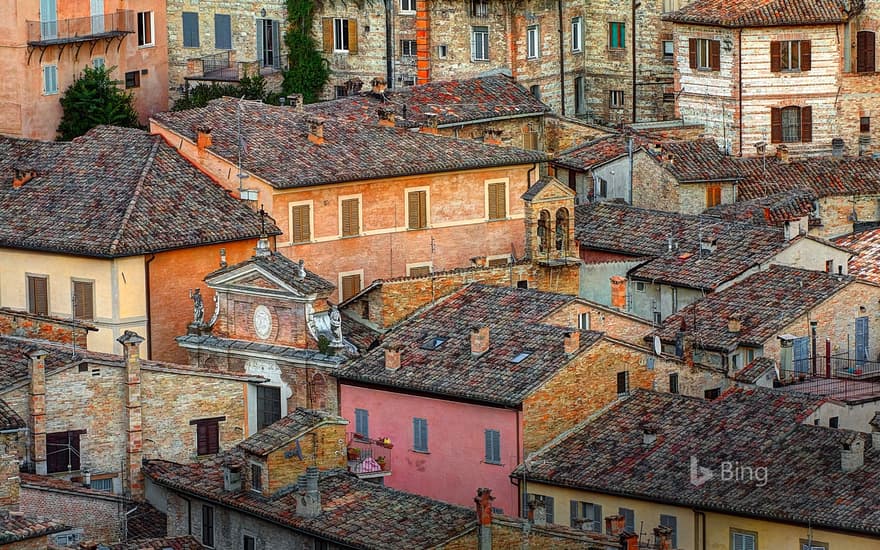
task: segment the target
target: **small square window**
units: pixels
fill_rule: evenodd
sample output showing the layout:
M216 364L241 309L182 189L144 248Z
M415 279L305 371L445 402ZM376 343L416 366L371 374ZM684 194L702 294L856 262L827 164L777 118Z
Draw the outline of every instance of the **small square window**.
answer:
M672 61L674 57L674 42L671 40L665 40L662 42L663 54L663 61Z
M346 86L340 86L336 85L338 86L334 86L334 92L335 98L339 98L346 97L347 95L347 90Z
M529 285L528 280L519 280L521 281L517 281L517 288L520 289L528 289Z
M417 45L416 40L400 40L400 47L401 57L406 58L413 58L417 56L416 51Z
M445 343L447 339L443 337L433 337L424 342L420 349L430 350L434 350L440 347L444 343Z
M400 0L400 13L410 13L416 11L416 0Z
M832 428L838 428L839 426L839 417L834 416L836 417L833 417L829 418L829 427Z
M137 71L130 71L125 73L125 88L135 88L140 87L140 72L136 70Z
M705 399L709 400L713 400L718 398L719 397L721 392L720 388L714 388L712 389L706 390L704 391L704 395Z
M440 44L442 45L438 45L438 58L442 59L446 59L448 55L448 46L444 44Z
M530 356L533 353L530 351L523 351L519 353L516 356L511 359L511 362L515 364L519 364L520 363Z
M621 90L609 90L609 107L614 108L624 108L624 92Z
M636 281L635 286L636 291L641 292L645 292L646 286L644 282L637 282Z
M862 133L869 133L870 131L870 117L860 117L860 123L859 125L861 134Z
M476 17L483 18L488 17L488 0L471 0L471 16Z

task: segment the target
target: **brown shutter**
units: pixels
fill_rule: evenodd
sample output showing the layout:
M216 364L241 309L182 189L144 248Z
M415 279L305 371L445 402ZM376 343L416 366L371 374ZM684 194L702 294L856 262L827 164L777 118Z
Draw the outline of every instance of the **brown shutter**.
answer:
M329 53L333 52L333 18L323 18L322 21L323 48L324 52Z
M348 23L349 36L349 49L348 47L349 54L358 54L358 31L357 20L353 19L349 19L347 23Z
M360 290L360 279L359 275L342 276L342 299L343 301L347 300L358 293Z
M489 208L488 219L503 219L506 215L506 200L505 183L493 183L488 185L488 196Z
M714 40L709 41L710 66L711 70L716 71L720 71L720 41Z
M309 205L294 206L291 210L292 222L292 229L291 242L297 243L310 241L311 237L310 232L310 222L309 217L310 209Z
M781 109L777 108L771 108L771 143L782 143L782 126Z
M357 235L359 232L358 199L347 199L342 201L342 236L350 236Z
M207 424L203 423L197 423L197 455L204 455L208 454L208 447Z
M408 193L409 222L409 229L418 229L426 227L426 191L413 191Z
M771 41L770 46L770 67L771 72L781 72L781 45L779 41Z
M206 423L207 447L208 454L216 454L219 450L219 423L217 422Z
M48 303L47 280L45 277L31 277L27 277L28 283L29 312L41 315L48 315Z
M85 282L73 281L74 301L74 315L75 319L92 320L94 317L93 292L93 283Z
M859 31L857 34L857 72L875 72L875 36L873 32L869 31Z
M689 41L689 65L691 69L697 69L697 39L691 38L690 37Z
M800 71L807 71L811 70L811 43L808 39L804 41L800 41Z
M801 109L801 142L812 142L812 115L810 106L806 106Z

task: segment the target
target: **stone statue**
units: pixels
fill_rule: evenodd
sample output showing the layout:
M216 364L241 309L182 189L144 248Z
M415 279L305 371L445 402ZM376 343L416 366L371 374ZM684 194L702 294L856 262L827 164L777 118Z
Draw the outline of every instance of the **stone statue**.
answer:
M297 277L300 279L304 279L306 276L306 271L304 267L304 259L300 259L297 265Z
M331 305L331 310L329 316L330 326L333 336L332 344L341 344L343 339L342 332L342 322L340 313L337 305Z
M204 306L202 297L199 289L197 288L190 291L190 298L193 302L193 314L194 316L193 325L200 326L204 324Z

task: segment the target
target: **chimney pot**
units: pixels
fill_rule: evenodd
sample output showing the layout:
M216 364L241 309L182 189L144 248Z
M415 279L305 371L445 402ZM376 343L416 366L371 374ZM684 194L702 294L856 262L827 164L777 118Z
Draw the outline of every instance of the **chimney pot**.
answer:
M580 345L580 331L571 331L565 333L564 338L564 351L567 355L571 355L576 353L579 349Z
M501 137L502 131L494 128L488 128L483 131L483 142L487 144L496 145L502 145Z
M643 444L646 445L651 445L656 441L658 432L658 427L656 423L650 422L646 422L642 424Z
M611 306L620 309L626 309L626 278L618 275L610 277L611 285Z
M400 368L401 349L397 346L388 346L384 348L385 368L389 370L395 371Z
M740 333L742 326L740 317L737 315L731 315L728 320L728 332L733 333Z
M223 463L223 470L224 490L230 492L236 492L240 491L242 487L241 476L241 467L237 464Z
M790 161L790 157L789 152L787 146L783 145L784 144L780 144L776 146L776 156L779 161L787 165Z
M852 434L842 441L841 452L841 468L844 473L852 472L860 468L864 465L864 442L859 434Z
M320 492L318 487L319 473L317 468L313 466L308 466L304 475L304 482L300 481L299 485L300 489L295 495L296 501L296 515L301 517L312 518L319 516L322 513Z
M538 526L546 526L546 504L543 496L536 496L528 502L528 517L532 524Z
M625 517L621 515L613 515L605 517L606 533L612 536L618 536L624 532L625 526Z
M845 148L845 141L841 138L832 138L832 156L835 158L841 158L844 156Z
M303 94L298 93L294 93L287 96L287 100L289 105L294 111L299 112L303 112Z
M387 88L387 80L383 77L375 77L371 82L371 93L377 95L383 95Z
M484 325L482 326L478 326L472 327L470 339L471 347L471 351L473 355L479 355L487 352L490 346L489 333L489 327Z
M196 129L197 133L197 149L201 152L207 148L212 146L212 142L211 133L212 129L207 127L200 127Z
M491 494L491 489L485 488L479 488L477 491L477 497L473 499L476 504L478 526L487 526L491 525L493 516L492 507L492 501L496 499Z
M426 133L434 135L438 135L438 124L439 116L434 113L425 113L425 122L420 129L420 133Z
M665 526L658 526L653 529L656 542L657 540L657 550L672 550L672 528Z
M378 123L380 126L393 127L395 126L395 122L396 114L393 108L389 107L380 107L377 111L379 119Z
M324 132L324 120L316 117L311 117L307 120L309 127L308 141L319 145L325 143Z

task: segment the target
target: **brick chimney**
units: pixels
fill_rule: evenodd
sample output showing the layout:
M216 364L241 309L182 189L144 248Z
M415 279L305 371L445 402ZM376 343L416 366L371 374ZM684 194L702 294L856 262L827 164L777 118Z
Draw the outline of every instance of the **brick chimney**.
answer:
M477 492L477 497L473 499L476 504L476 510L478 530L479 550L492 550L492 531L491 527L493 518L492 501L496 499L491 494L491 489L485 488L479 488Z
M388 370L395 371L400 368L401 358L401 347L393 345L389 345L384 348L385 368Z
M375 77L371 82L371 93L375 95L383 95L387 88L387 80L383 77Z
M434 135L438 135L438 126L439 116L434 113L425 113L425 120L424 124L420 128L420 132Z
M841 468L844 473L852 472L860 468L864 465L864 442L860 433L854 433L847 436L841 443Z
M639 550L639 538L638 534L632 533L620 533L620 546L621 550Z
M19 188L26 183L32 179L36 176L36 171L32 169L28 169L14 168L14 175L12 183L13 188Z
M776 156L778 160L782 163L787 164L790 162L790 155L787 146L783 145L784 144L780 144L776 146Z
M740 316L737 314L732 314L728 319L728 332L736 334L741 332L742 325Z
M308 466L305 474L300 476L298 480L298 489L295 494L296 504L296 508L295 512L297 516L307 518L313 518L318 516L322 513L320 492L318 487L319 475L318 467Z
M242 482L241 467L238 463L224 462L222 467L223 471L224 491L231 492L239 492L242 488Z
M625 277L615 275L610 278L611 284L611 306L620 309L626 309L626 285L627 281Z
M653 444L657 440L657 436L659 429L658 425L655 423L650 421L646 421L642 423L642 427L643 445L648 446Z
M46 424L45 414L46 408L46 387L45 358L48 353L40 349L28 353L29 385L29 415L28 426L32 434L33 446L32 456L35 466L35 473L42 475L47 475Z
M395 123L396 113L392 107L379 107L377 111L379 120L377 121L380 126L390 127L394 127Z
M665 526L658 526L653 529L657 550L673 550L672 543L672 535L673 531L672 528Z
M625 526L625 516L620 515L605 516L605 526L606 534L613 536L618 536L624 532Z
M325 143L324 132L324 120L317 117L311 117L307 120L309 127L308 141L319 145Z
M572 331L566 332L564 336L564 351L567 355L571 355L576 353L579 349L580 345L580 332L576 330Z
M502 145L501 136L502 134L501 130L496 129L492 128L488 128L483 131L483 143L494 145Z
M292 93L287 96L287 100L290 108L297 112L303 112L303 94L297 93Z
M484 325L482 326L476 326L471 328L470 342L471 344L471 351L473 355L479 355L488 351L490 345L489 332L489 327Z
M126 381L124 401L126 410L125 420L126 438L126 471L130 492L130 498L141 501L144 497L144 483L141 469L143 457L143 448L141 390L141 360L139 354L139 346L145 340L135 332L126 330L122 336L116 340L123 346L123 353Z
M212 129L207 127L196 127L197 137L197 148L199 152L203 152L207 148L212 146L212 142L211 133Z

